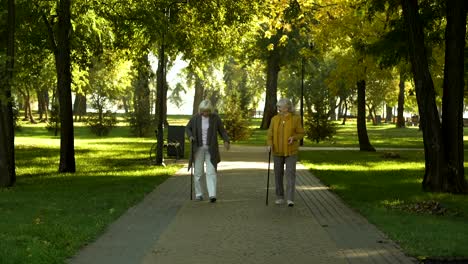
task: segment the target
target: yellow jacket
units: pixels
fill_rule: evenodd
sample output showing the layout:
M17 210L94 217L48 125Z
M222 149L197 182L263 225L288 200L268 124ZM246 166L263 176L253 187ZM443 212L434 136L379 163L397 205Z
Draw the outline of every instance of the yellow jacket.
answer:
M267 142L268 146L272 146L272 151L273 155L278 156L289 156L294 155L298 153L299 146L299 142L304 136L304 130L301 124L301 120L300 116L295 115L291 113L285 116L279 114L273 117L271 121L267 136ZM288 139L291 137L295 138L292 144L288 144Z

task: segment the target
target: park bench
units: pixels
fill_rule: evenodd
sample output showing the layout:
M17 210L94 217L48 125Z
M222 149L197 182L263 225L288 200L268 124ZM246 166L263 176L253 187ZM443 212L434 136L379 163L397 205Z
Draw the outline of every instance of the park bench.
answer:
M185 145L185 126L168 126L167 131L167 138L162 145L166 152L166 157L174 157L176 161L184 157ZM156 162L157 142L155 142L150 149L149 158L151 163L153 164ZM158 131L155 130L157 140Z
M170 157L175 157L177 161L179 159L184 158L185 142L185 126L168 126L167 137L167 141L164 145L166 149L167 156Z

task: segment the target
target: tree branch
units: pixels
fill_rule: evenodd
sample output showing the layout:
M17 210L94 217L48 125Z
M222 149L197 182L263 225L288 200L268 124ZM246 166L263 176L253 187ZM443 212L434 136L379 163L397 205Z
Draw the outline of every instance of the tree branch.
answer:
M43 20L47 28L49 41L51 45L52 51L53 49L54 54L57 54L58 50L57 45L55 38L55 35L53 30L52 25L47 18L47 17L44 11L40 8L38 4L36 2L36 6L40 11L42 20Z

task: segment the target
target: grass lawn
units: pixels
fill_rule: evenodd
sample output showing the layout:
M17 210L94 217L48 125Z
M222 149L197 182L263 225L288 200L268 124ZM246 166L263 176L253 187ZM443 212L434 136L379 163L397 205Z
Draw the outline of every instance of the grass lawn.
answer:
M390 124L372 125L371 123L367 123L367 129L370 142L376 149L389 148L409 148L422 149L423 145L422 132L417 128L419 127L412 126L404 128L396 128L394 124ZM356 122L348 122L342 126L340 122L336 122L337 132L331 141L322 141L317 143L306 138L304 140L304 146L309 147L351 147L358 148L359 144L357 134ZM248 139L236 142L236 144L259 145L266 145L266 130L259 129L261 122L261 118L253 118L251 122L250 128L252 132L250 137ZM464 136L465 146L468 146L468 128L464 128L465 138Z
M377 148L399 147L402 148L423 148L422 134L417 127L410 127L398 129L394 124L389 124L373 125L368 122L367 128L370 141L373 146ZM329 141L322 141L317 143L306 138L304 140L304 146L311 147L359 147L359 144L357 136L357 128L355 122L347 122L346 125L342 125L337 121L337 134ZM238 144L261 145L265 145L266 139L266 130L259 129L261 122L260 118L251 119L251 136L246 140L235 142ZM468 136L468 130L466 130L467 134Z
M357 210L392 239L401 245L406 253L421 259L428 257L468 257L468 196L439 193L422 192L421 184L424 173L424 156L422 151L398 151L400 158L393 159L385 158L382 152L373 153L354 151L301 151L300 156L301 162L313 172L323 183L327 185L348 204Z
M0 260L1 264L25 263L46 264L61 263L74 254L85 244L95 239L107 226L130 207L141 201L144 196L176 171L180 166L172 165L165 167L151 166L148 161L148 151L154 140L150 138L130 138L128 127L121 126L114 129L108 137L98 138L90 134L87 129L78 123L75 130L75 153L77 172L73 174L57 174L59 159L59 138L51 135L40 125L23 125L22 132L17 133L15 140L16 150L17 184L12 188L0 189Z
M17 184L12 188L0 189L0 264L25 263L62 263L85 244L94 240L109 224L180 168L177 164L164 167L151 166L148 160L149 150L155 139L155 135L145 138L131 137L126 123L122 122L112 130L109 136L100 138L92 135L82 123L75 123L75 153L77 172L73 174L57 174L59 159L59 138L46 131L43 124L29 125L24 123L22 131L16 134L15 142L16 150ZM351 206L355 208L403 247L406 253L422 258L426 257L449 256L468 257L468 196L445 194L422 193L421 187L424 165L422 146L421 132L415 127L397 129L390 125L367 125L370 141L376 148L391 147L416 148L412 151L397 151L401 157L396 159L384 158L382 152L370 153L355 151L330 151L318 150L301 152L300 159L318 177ZM305 146L358 147L355 122L344 126L338 125L338 132L333 141L316 143L305 140ZM252 136L248 140L237 142L233 144L265 145L267 131L258 129L261 119L252 119ZM188 122L189 116L170 116L169 125L184 125ZM185 157L189 156L190 147L185 147Z

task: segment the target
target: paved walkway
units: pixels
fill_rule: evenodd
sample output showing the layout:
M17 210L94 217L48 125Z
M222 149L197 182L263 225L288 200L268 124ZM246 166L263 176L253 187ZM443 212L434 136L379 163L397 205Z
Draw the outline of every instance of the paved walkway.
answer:
M139 204L132 208L108 228L107 232L76 255L69 263L74 264L148 264L152 263L163 264L193 263L214 264L264 263L273 264L296 263L331 264L364 263L409 264L418 263L413 259L406 257L395 244L362 217L346 206L317 179L300 164L298 164L296 206L292 208L274 205L274 177L271 169L270 178L269 206L265 206L268 157L264 147L232 146L231 151L221 153L223 161L219 164L218 189L218 203L190 201L190 175L185 167L158 187Z

